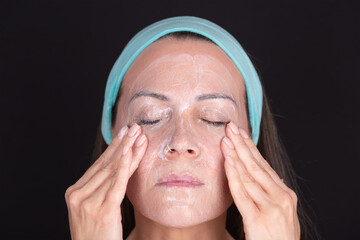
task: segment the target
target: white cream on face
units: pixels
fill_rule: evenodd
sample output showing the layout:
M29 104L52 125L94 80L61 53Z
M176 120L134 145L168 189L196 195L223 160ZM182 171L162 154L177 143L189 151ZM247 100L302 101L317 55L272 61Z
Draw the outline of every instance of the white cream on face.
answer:
M124 125L147 118L157 124L141 126L149 139L147 151L137 170L129 181L127 194L137 211L148 218L165 226L181 227L192 226L219 216L228 208L232 201L228 187L223 165L224 160L220 148L220 142L225 133L225 126L216 126L205 121L220 122L232 121L247 128L247 123L242 98L241 76L235 76L230 62L226 60L221 50L205 44L203 49L191 42L186 42L186 46L173 45L167 41L156 43L152 48L151 44L138 58L128 70L124 84L124 94L120 99L118 119L115 126L120 129ZM174 173L179 175L188 174L200 180L204 185L195 188L175 187L160 187L156 185L158 179ZM165 101L150 97L140 97L128 104L131 97L141 91L152 92L166 96L169 101ZM234 99L236 104L227 99L210 99L198 101L198 96L214 93L225 94ZM179 155L170 158L166 153L167 145L175 149ZM189 148L197 155L189 155L185 154Z

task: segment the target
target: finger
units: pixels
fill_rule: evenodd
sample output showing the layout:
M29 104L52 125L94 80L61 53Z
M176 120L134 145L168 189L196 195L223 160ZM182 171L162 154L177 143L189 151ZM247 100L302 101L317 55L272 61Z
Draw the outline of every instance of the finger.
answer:
M78 185L77 191L78 201L80 202L85 199L92 195L95 190L104 182L106 178L112 178L115 174L116 170L114 166L118 160L122 157L122 152L126 147L129 143L133 142L132 138L135 138L137 132L138 134L139 127L134 126L129 130L127 127L123 127L119 134L119 140L115 141L123 140L121 142L114 151L108 151L107 156L104 162L100 165L104 165L95 171L92 176L89 175L88 179L83 178L82 186ZM93 168L94 170L97 168Z
M103 152L107 155L103 156L105 157L105 161L104 159L102 166L106 166L107 165L110 160L111 162L112 157L116 151L120 150L118 149L124 146L124 142L126 138L130 133L129 133L130 131L132 135L134 131L134 127L136 129L134 125L130 128L126 125L122 127L116 137L114 137L113 141L115 141L119 143L116 148L112 149L114 150L110 152Z
M92 176L87 183L75 190L76 192L78 202L82 202L83 200L88 198L89 196L93 195L97 188L99 188L103 183L107 179L112 178L113 174L114 176L114 171L112 171L108 169L103 168Z
M123 149L117 154L119 155L121 154L120 160L116 161L116 170L115 175L113 179L113 183L107 194L105 201L112 205L113 204L121 204L123 198L125 193L128 180L130 177L130 168L133 161L133 150L132 148L134 144L135 140L141 132L141 128L136 123L129 131L128 135L124 139L124 145ZM141 145L140 142L145 140L141 137L138 144L140 148L146 148L147 144L146 146L143 141ZM140 149L139 152L140 153L145 151L145 149Z
M129 159L124 155L134 143L135 139L140 132L140 128L138 125L134 124L129 131L124 131L126 134L126 136L120 136L124 139L118 148L108 160L109 163L95 173L93 177L89 179L89 181L78 191L82 193L84 199L88 199L91 195L98 194L98 189L103 185L105 181L111 180L115 177L117 170L115 168L118 162L124 162L124 164L129 164L125 162ZM99 199L105 199L105 195L103 196L99 196ZM102 194L105 194L107 192L101 191Z
M288 188L284 182L279 176L276 172L270 165L263 157L252 140L251 138L243 138L248 147L253 155L258 161L258 162L270 175L273 179L283 190L287 190ZM246 130L241 129L239 131L244 131Z
M233 197L235 204L243 218L248 218L258 216L260 212L258 208L253 201L246 190L244 186L239 178L239 174L238 174L233 166L228 163L228 160L225 160L225 172L228 180L229 186L230 191Z
M131 147L122 157L122 158L117 167L117 170L112 180L112 183L106 195L106 197L104 201L104 204L115 206L120 205L123 199L125 194L128 181L130 177L130 169L131 161L133 154Z
M232 166L231 171L235 172L239 176L236 180L240 181L245 190L250 197L253 202L255 203L259 210L267 209L272 206L271 201L266 193L255 179L248 172L243 164L238 157L233 145L229 138L225 137L222 142L222 150L226 159ZM244 194L239 193L240 200ZM236 195L235 198L239 196Z
M226 128L226 134L231 140L235 147L235 150L239 158L251 176L258 182L265 192L274 196L280 196L284 190L277 184L266 170L259 164L257 159L254 156L245 142L243 137L240 134L238 127L231 121Z
M130 168L130 172L129 179L138 167L140 162L144 156L145 152L147 147L148 141L145 134L141 134L136 140L133 149L133 159Z
M110 144L102 154L94 163L84 174L73 186L74 190L81 188L81 187L89 181L92 176L104 166L109 158L110 158L120 145L121 142L124 136L128 132L129 128L125 125L119 132L118 137L113 138L113 139Z
M109 159L107 163L103 167L108 168L115 170L113 171L116 171L117 167L118 164L121 159L121 157L125 155L133 145L138 136L140 135L142 130L141 129L139 125L135 123L131 127L124 137L119 146L113 154Z
M95 208L101 206L105 200L106 195L109 190L111 186L113 177L109 177L104 180L101 185L99 185L85 200L84 198L84 202L89 205L89 207Z
M297 201L297 197L294 191L291 189L285 184L283 179L279 177L279 176L276 172L270 165L263 157L252 140L253 139L249 138L245 130L240 128L239 127L240 136L241 136L253 155L257 160L257 161L272 178L274 181L282 190L269 192L273 199L281 199L287 196L287 194L291 196L292 200L296 203Z
M123 154L123 151L127 151L134 142L136 137L140 134L141 129L140 129L139 125L135 124L129 129L126 125L121 129L117 137L114 138L108 148L97 161L97 163L93 165L75 185L74 190L79 190L84 187L80 192L86 197L96 188L101 184L101 176L106 175L106 172L115 172L117 163ZM94 178L94 181L91 182L92 178L99 173L99 176Z

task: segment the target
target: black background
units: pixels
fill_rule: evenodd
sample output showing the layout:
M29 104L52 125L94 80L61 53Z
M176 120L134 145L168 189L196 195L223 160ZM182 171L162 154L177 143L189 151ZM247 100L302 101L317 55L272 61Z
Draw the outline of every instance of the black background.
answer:
M316 223L324 239L359 239L359 233L359 132L359 29L358 8L346 1L237 1L233 3L222 1L145 1L141 2L109 1L1 1L0 24L1 133L0 170L1 202L0 207L2 223L0 235L2 239L69 239L66 205L64 199L64 191L79 178L88 167L97 128L100 121L106 79L113 64L130 38L147 25L167 17L183 15L192 15L208 19L218 24L234 35L253 58L262 78L273 109L280 133L298 175L304 179L300 183L305 196L312 208Z

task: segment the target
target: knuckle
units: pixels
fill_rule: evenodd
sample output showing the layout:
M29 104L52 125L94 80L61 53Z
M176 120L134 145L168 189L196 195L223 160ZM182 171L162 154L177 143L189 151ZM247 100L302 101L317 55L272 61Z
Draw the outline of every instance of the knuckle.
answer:
M84 213L89 216L90 215L92 215L94 211L92 210L94 209L93 202L91 200L87 199L85 200L81 203L80 207L83 213Z
M249 164L249 168L253 171L260 171L260 172L264 171L262 167L258 166L260 165L258 164L256 159L252 159L251 163Z
M286 219L287 221L285 214L284 216L284 212L283 209L279 208L276 207L274 210L274 216L273 214L274 220L275 218L277 222L282 225L287 222Z
M251 144L249 147L249 148L252 152L256 152L255 153L259 151L255 145Z
M66 201L70 200L69 199L70 194L74 191L73 190L74 186L73 185L69 187L68 187L65 192L64 196Z
M122 192L125 186L125 189L127 184L127 179L123 176L118 177L116 176L117 178L112 180L115 182L112 184L110 193L118 192L120 191ZM118 195L116 194L114 194L110 195L117 199Z
M118 164L120 165L118 167L120 171L126 170L129 169L130 165L130 159L125 158L124 160L124 158L120 160Z
M248 201L252 199L250 197L244 188L242 191L239 191L238 195L237 195L241 201Z
M285 217L283 209L279 206L276 206L272 208L272 220L273 218L276 222L281 223L286 222L286 215Z
M136 137L135 136L137 135L135 135L131 137L127 135L125 135L125 136L121 142L121 144L120 144L122 148L127 147L125 146L129 145L131 146L135 141Z
M115 137L114 137L112 141L110 143L108 147L111 147L116 146L120 143L122 142L120 138L117 136Z
M106 163L107 163L106 158L103 153L97 160L94 164L94 165L98 165L99 166L104 167Z
M233 158L233 161L237 162L238 161L238 157L236 152L234 151L230 151L228 154L228 155L232 160Z
M294 204L296 205L298 201L298 199L297 195L294 191L290 189L289 193L291 197Z
M78 206L81 198L80 194L78 190L77 190L70 192L67 196L67 203L70 207L74 207Z
M114 171L116 163L115 165L115 161L112 161L105 164L103 164L101 171L103 173L108 173Z
M249 137L246 141L248 146L250 147L248 148L252 148L256 151L254 152L259 152L259 150L256 144L253 142L251 137Z
M99 165L103 164L105 158L104 155L106 154L102 153L94 163L93 165Z
M282 209L279 207L276 206L272 208L272 214L275 219L277 219L282 216Z
M281 205L284 209L289 210L293 209L293 200L289 193L286 192L283 196L282 198L282 202Z
M241 148L248 148L246 142L244 141L238 140L236 143L237 146Z
M235 199L237 199L242 202L243 201L249 201L251 199L246 190L246 187L244 185L240 184L235 184L234 188L237 190L235 190L236 194L235 195Z
M273 180L273 179L270 174L266 171L261 169L261 173L257 175L257 176L259 180L259 182L264 183L266 183L267 187L268 186L274 187L272 186L276 183Z
M266 159L262 158L261 160L264 164L265 166L271 169L272 169L271 165L270 164Z
M246 173L243 173L241 176L243 184L244 183L253 183L255 182L253 178L253 177Z

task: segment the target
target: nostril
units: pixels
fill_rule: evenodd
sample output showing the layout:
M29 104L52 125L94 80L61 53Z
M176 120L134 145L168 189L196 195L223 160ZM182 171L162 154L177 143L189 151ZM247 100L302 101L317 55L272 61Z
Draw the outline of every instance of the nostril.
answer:
M194 153L194 150L190 149L186 150L189 151L187 152L191 154Z
M175 152L175 149L170 149L170 152Z

